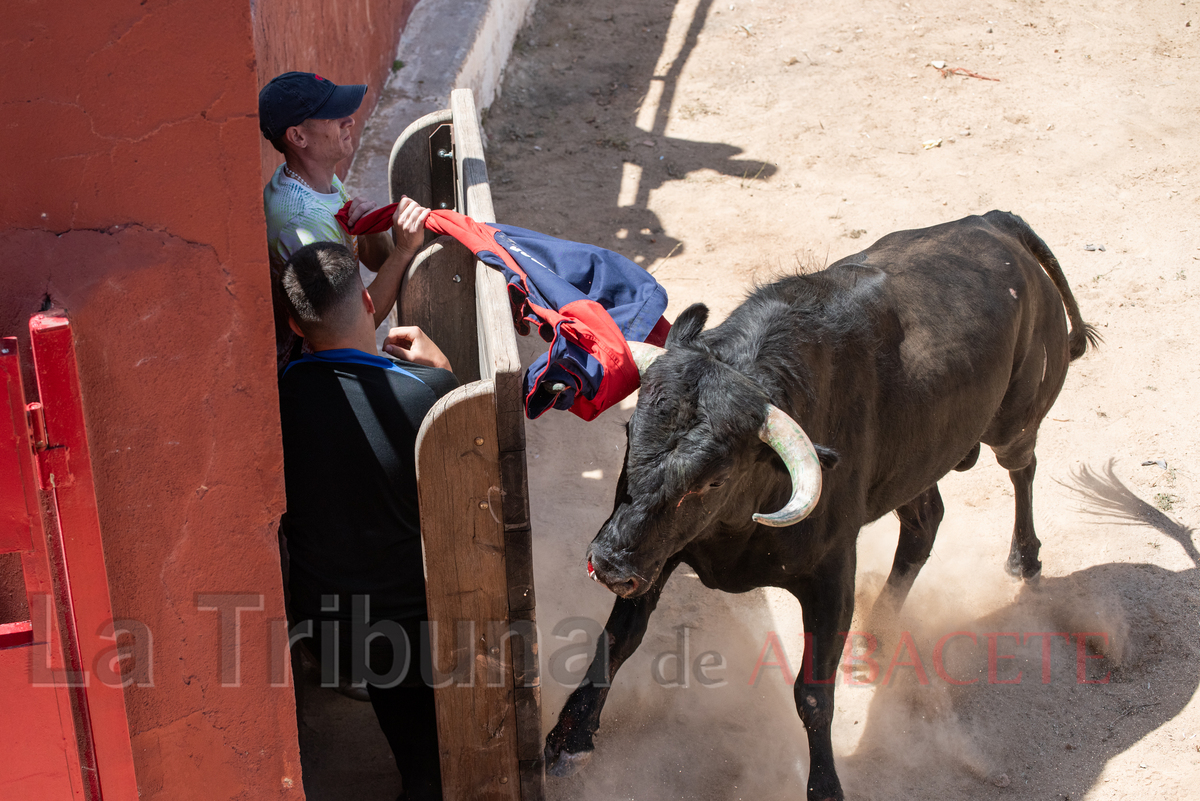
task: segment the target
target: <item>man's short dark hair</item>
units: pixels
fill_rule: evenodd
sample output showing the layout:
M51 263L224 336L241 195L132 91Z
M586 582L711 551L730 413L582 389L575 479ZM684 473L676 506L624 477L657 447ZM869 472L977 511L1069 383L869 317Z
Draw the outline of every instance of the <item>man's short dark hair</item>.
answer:
M316 242L302 248L293 255L283 269L280 278L288 313L308 336L315 330L339 329L355 311L353 300L357 298L362 289L357 260L345 246L332 242Z

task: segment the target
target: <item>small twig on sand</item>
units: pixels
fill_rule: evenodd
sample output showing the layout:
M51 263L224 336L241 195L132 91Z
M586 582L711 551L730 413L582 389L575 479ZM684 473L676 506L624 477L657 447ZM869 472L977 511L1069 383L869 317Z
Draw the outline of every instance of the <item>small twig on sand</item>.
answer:
M649 274L653 275L655 271L669 260L682 245L682 242L677 242L675 246L671 250L662 260L652 265L646 270Z
M955 74L983 80L999 82L1001 79L988 77L960 67L940 67L930 64L940 72L943 78L949 77L950 75Z
M1158 706L1160 702L1152 702L1143 704L1131 705L1121 712L1108 727L1111 729L1118 721L1124 717L1142 709Z

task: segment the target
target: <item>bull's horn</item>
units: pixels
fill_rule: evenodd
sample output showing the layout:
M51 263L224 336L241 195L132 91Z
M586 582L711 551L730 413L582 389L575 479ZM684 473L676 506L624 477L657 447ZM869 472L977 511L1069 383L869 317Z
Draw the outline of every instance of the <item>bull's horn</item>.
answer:
M640 376L644 376L646 371L657 358L666 352L666 349L643 342L631 341L627 343L632 355Z
M771 514L754 513L753 518L756 522L773 527L782 527L794 524L805 518L813 509L819 500L822 484L820 464L815 449L806 433L790 416L774 405L769 405L766 419L759 432L760 438L775 450L788 468L793 488L792 496L783 508Z

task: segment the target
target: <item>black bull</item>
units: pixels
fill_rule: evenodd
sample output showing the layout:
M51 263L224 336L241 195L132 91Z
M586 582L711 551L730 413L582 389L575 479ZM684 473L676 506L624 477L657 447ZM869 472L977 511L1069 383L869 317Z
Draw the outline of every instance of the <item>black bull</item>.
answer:
M791 276L758 289L720 325L706 332L707 307L697 304L680 314L663 351L644 372L638 404L628 424L628 446L612 513L588 549L589 571L618 595L589 674L567 701L544 749L548 773L567 776L589 759L611 676L639 645L668 575L682 562L692 567L707 587L738 593L766 585L787 589L799 600L811 650L794 686L795 702L810 743L809 799L843 798L831 746L835 675L853 613L857 534L862 526L894 510L900 519L900 538L883 598L898 610L932 547L944 510L936 482L953 469L970 469L982 443L989 445L1014 485L1016 512L1007 572L1029 580L1041 569L1031 509L1037 430L1063 385L1068 365L1098 339L1082 318L1058 262L1043 241L1016 215L995 211L930 228L895 233L815 274ZM799 522L760 524L751 515L787 505L794 485L781 457L759 434L772 405L788 413L815 442L813 509Z

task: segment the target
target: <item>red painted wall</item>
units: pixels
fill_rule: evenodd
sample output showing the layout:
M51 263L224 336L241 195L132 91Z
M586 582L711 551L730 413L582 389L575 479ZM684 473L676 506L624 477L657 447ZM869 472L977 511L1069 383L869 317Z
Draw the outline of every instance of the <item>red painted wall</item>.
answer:
M6 112L0 126L0 334L20 336L23 358L29 363L27 320L48 299L66 311L74 327L114 614L142 622L153 633L153 687L131 686L125 692L141 799L165 801L302 798L292 689L271 686L269 623L284 618L276 533L284 502L269 288L261 189L278 160L257 129L257 91L268 78L290 68L316 71L342 83L365 82L372 87L359 117L369 115L391 67L399 32L416 0L24 0L8 9L0 34L0 103ZM241 614L240 687L222 687L219 614L199 609L198 594L261 595L262 610ZM0 618L24 614L12 560L0 561Z
M253 20L248 0L26 0L8 7L0 35L0 103L6 111L0 126L0 270L0 332L19 335L28 361L27 321L47 296L66 310L74 326L115 617L139 620L153 633L153 687L130 686L125 693L141 798L165 801L302 798L292 689L270 687L268 621L284 617L275 528L284 505L256 103L258 86ZM218 613L198 610L197 594L261 594L263 610L242 614L241 687L221 687Z
M355 118L354 143L357 148L364 123L375 106L392 67L401 32L417 0L256 0L253 4L254 31L258 58L258 79L260 88L276 75L291 70L315 72L340 84L367 83L369 90ZM261 140L263 182L267 180L282 161L282 157L265 140ZM349 162L339 165L338 172L344 177Z

